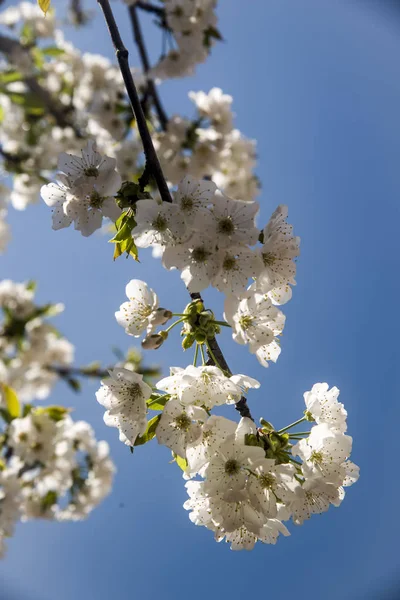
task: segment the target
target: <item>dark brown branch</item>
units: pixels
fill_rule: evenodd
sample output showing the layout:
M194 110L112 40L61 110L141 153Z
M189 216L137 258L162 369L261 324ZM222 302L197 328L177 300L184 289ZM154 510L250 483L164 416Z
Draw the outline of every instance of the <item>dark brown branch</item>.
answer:
M134 113L137 120L138 127L148 164L151 169L163 201L171 202L171 196L153 145L152 141L142 109L141 105L129 66L128 56L128 52L123 44L109 1L110 0L97 0L101 7L113 42L120 68L131 104ZM216 358L220 367L229 373L231 372L215 337L208 341L212 352ZM252 418L246 399L243 396L240 401L235 405L241 416ZM201 299L200 294L191 294L192 300Z
M109 371L115 368L115 364L105 368L79 367L51 365L44 367L49 371L50 371L65 379L71 377L75 377L75 376L92 378L101 379L109 377ZM139 367L134 371L142 375L150 377L154 375L157 370L155 367Z
M156 6L147 2L139 1L133 6L136 6L142 10L156 15L164 22L165 18L165 9L161 7Z
M67 113L68 111L44 88L39 84L35 76L31 75L26 75L23 80L29 90L37 96L50 114L53 116L57 124L62 128L71 127L74 131L77 137L82 137L80 132L71 121ZM17 41L4 35L0 35L0 53L3 53L12 63L14 57L20 56L22 59L26 57L28 60L32 60L29 51Z
M135 84L133 79L128 60L129 54L123 43L108 0L97 0L103 12L116 53L117 58L126 88L132 109L136 119L139 132L143 145L146 159L151 169L161 197L163 201L172 202L171 196L156 153L142 108Z
M214 355L218 363L217 367L218 365L224 371L230 375L233 375L219 345L217 340L214 336L213 338L207 341L211 349L212 354ZM247 399L243 396L235 405L236 409L242 417L247 417L254 421L247 403ZM200 293L190 293L192 300L202 300ZM208 359L207 364L216 365L212 357L208 351L209 361Z
M145 75L147 75L147 82L148 93L152 100L161 126L164 131L166 130L168 122L168 118L160 99L154 81L148 77L148 74L151 68L146 47L144 41L142 31L136 9L137 5L133 5L129 7L129 10L135 42L138 48L140 58Z

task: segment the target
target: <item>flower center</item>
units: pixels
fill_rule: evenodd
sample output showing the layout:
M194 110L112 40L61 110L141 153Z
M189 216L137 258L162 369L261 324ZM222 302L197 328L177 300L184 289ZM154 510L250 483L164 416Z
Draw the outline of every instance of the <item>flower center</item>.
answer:
M105 198L100 195L96 190L94 190L90 193L89 200L89 206L93 208L99 208L101 207L103 203Z
M187 196L183 196L181 199L181 204L180 202L181 208L182 210L186 210L188 211L192 209L194 205L193 199L191 197Z
M178 18L182 17L184 13L184 12L181 6L177 6L172 12L172 15Z
M28 440L28 436L26 432L23 432L19 434L18 438L20 442L26 442Z
M273 485L275 481L275 477L270 473L267 473L260 476L260 483L263 488L271 488Z
M187 431L189 428L191 424L191 420L187 415L186 413L182 413L182 414L178 416L175 420L175 424L177 429Z
M239 462L235 459L229 459L225 464L225 472L229 475L234 475L240 472L240 466Z
M249 329L253 322L254 319L255 318L249 315L245 315L240 318L239 323L242 329L245 330Z
M88 177L98 177L98 168L93 166L91 166L84 169L84 175Z
M230 271L234 269L236 265L236 258L233 256L228 256L224 259L223 264L223 269L227 271Z
M142 394L140 385L138 383L134 383L129 386L128 391L129 395L134 399L135 399L141 396Z
M193 249L192 253L192 257L194 261L200 263L204 263L207 259L210 254L204 247L197 247Z
M321 464L323 461L323 456L322 452L314 451L313 451L310 458L311 461L316 464Z
M270 252L264 252L266 253L262 253L262 259L265 266L271 266L276 260L276 256Z
M152 225L157 231L162 232L166 230L167 228L167 220L160 214L159 213L152 223Z
M233 234L235 228L231 218L230 216L224 218L219 220L218 225L217 231L222 234L225 235L229 235Z

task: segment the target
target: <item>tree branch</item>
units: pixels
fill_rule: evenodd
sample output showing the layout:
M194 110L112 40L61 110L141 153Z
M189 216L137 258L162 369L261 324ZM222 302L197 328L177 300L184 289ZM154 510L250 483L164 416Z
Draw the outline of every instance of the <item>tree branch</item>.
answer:
M62 366L54 365L49 365L44 368L56 374L61 378L65 379L71 377L77 376L100 379L107 378L110 376L109 371L115 368L115 365L111 365L105 368L93 368L89 366L85 367ZM138 366L136 372L144 376L152 377L157 370L155 367L142 367Z
M138 48L143 70L147 77L147 85L149 96L151 96L161 126L164 131L166 130L168 122L168 117L162 105L153 79L148 76L151 67L150 64L146 47L144 41L140 24L136 9L136 5L129 6L129 10L134 36L135 42Z
M159 162L147 125L135 84L133 79L128 60L129 54L123 43L110 5L108 0L98 0L104 15L115 50L120 69L122 74L132 109L136 119L139 132L143 145L146 159L151 169L162 199L164 202L173 202Z
M128 56L129 55L123 43L110 5L109 0L98 0L103 12L113 43L130 102L137 121L139 131L142 141L146 158L155 178L161 197L163 201L171 202L171 196L153 145L137 92L129 65ZM231 372L219 346L217 341L214 336L209 342L211 350L222 369L230 373ZM246 399L243 396L235 406L241 416L252 418ZM200 294L191 294L191 299L201 299Z
M146 12L152 13L158 15L156 16L160 17L163 22L165 21L165 9L149 3L148 2L138 1L134 6L135 6Z

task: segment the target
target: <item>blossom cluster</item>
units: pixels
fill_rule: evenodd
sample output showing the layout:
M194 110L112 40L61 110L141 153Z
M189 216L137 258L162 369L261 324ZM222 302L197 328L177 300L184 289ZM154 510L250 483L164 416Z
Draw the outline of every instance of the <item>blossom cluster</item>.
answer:
M118 173L123 181L135 179L143 169L143 152L135 129L130 126L132 121L121 74L109 60L98 54L82 53L65 39L53 10L44 20L38 5L27 2L23 2L0 13L0 23L19 33L21 44L17 43L7 55L8 63L2 65L3 83L0 95L0 149L6 171L14 175L12 189L4 188L0 205L0 252L4 251L9 239L8 226L4 223L5 209L3 198L19 211L38 201L40 189L54 170L58 169L57 156L63 153L78 154L86 141L94 138L99 150L115 160ZM154 140L159 149L160 159L172 184L176 184L187 173L199 178L212 177L219 187L234 197L254 198L258 191L258 183L254 175L255 159L255 142L246 139L232 124L231 98L215 88L208 95L201 92L189 94L196 105L198 114L191 120L175 115L163 126L152 110L147 114L154 126ZM60 114L65 115L66 122L61 124L48 106L30 90L25 75L34 75ZM183 13L193 23L189 9L202 16L202 23L211 27L214 2L202 2L195 8L195 2L186 2ZM135 83L145 98L148 80L140 71L134 70ZM179 3L173 2L167 10L168 16L180 11ZM194 51L193 38L200 39L194 31L200 22L192 25L191 47Z
M258 428L250 418L242 418L239 424L222 416L210 415L210 411L216 406L236 403L249 389L260 387L259 382L244 375L226 376L217 366L197 366L183 368L173 367L170 375L156 383L156 392L142 380L141 376L122 369L110 370L110 378L104 380L96 395L99 403L106 408L104 420L107 425L118 428L121 441L130 446L141 445L156 436L158 443L168 447L183 470L189 498L183 506L190 511L190 518L195 524L204 526L213 531L217 541L224 539L231 543L231 549L251 549L258 540L265 543L276 543L279 534L290 535L283 522L291 519L297 526L312 516L327 511L330 505L339 506L345 495L344 488L358 480L359 468L349 460L353 439L345 434L347 414L342 404L338 402L339 389L316 383L310 392L305 392L306 416L298 421L315 423L309 432L287 433L291 426L277 432L269 423L262 420L262 427ZM147 422L146 415L149 409L163 412Z
M291 285L295 284L295 259L299 253L299 239L293 235L292 226L287 223L287 206L279 206L262 232L257 229L255 220L259 209L257 201L247 202L230 198L224 194L210 181L198 181L187 175L179 185L171 203L159 203L152 199L139 200L136 204L135 213L136 226L131 233L138 248L153 247L162 255L163 266L168 269L179 269L183 280L190 293L199 293L211 284L226 295L225 308L225 319L232 328L234 340L241 344L248 344L249 349L263 366L268 366L268 360L276 361L281 351L277 339L284 327L285 317L276 306L287 302L291 296ZM263 245L252 248L261 239ZM249 286L249 279L254 282Z
M195 104L197 114L194 119L190 120L179 115L172 115L164 131L155 132L154 141L166 178L174 185L178 184L187 174L198 179L206 178L210 179L227 194L237 199L254 200L259 191L259 183L254 173L256 162L256 144L254 140L249 140L237 129L233 127L232 97L223 93L220 88L212 88L207 94L203 92L190 92L189 97Z
M158 62L150 71L150 76L159 79L166 79L189 76L193 74L196 65L205 62L215 39L220 40L221 36L217 28L217 17L215 11L217 0L163 0L162 4L156 6L161 16L160 25L166 30L171 48L168 52L163 54ZM136 4L137 0L123 0L130 6Z
M138 259L138 249L151 248L167 270L178 270L192 301L177 313L161 306L157 295L143 280L131 279L125 289L127 298L114 315L129 336L142 337L143 349L156 349L168 341L170 330L180 325L183 350L194 349L193 365L175 367L154 385L125 360L109 369L95 396L104 409L104 424L117 429L120 441L132 449L154 440L167 447L183 472L189 497L184 506L193 522L212 530L217 541L224 539L235 549L252 549L257 541L275 543L279 535L290 535L285 523L290 520L298 525L344 500L344 490L358 479L359 468L350 461L352 438L347 434L346 411L338 400L339 390L321 382L304 394L305 416L279 430L263 418L256 427L245 396L262 385L254 377L231 372L215 338L224 326L231 329L233 341L246 346L264 368L281 353L279 339L286 322L280 307L291 299L300 241L288 222L288 207L279 205L264 228L258 226L258 182L254 175L256 145L233 127L232 98L218 88L189 94L198 114L191 120L175 115L169 120L160 109L154 80L186 75L207 56L212 40L220 37L216 27L215 0L164 0L161 6L128 0L131 15L144 4L158 19L172 46L154 68L134 74L141 99L130 93L146 153L145 161L126 99L121 75L107 60L95 55L80 54L58 31L53 16L42 29L33 9L21 5L3 13L3 23L11 27L24 20L21 36L30 40L8 54L9 68L0 107L16 117L8 119L0 138L7 169L16 173L10 199L16 208L24 208L39 192L53 212L53 230L73 226L86 238L102 227L104 217L114 222L115 259L124 252ZM105 446L96 443L86 424L74 424L61 407L16 409L13 387L22 399L46 397L63 366L71 364L73 348L43 320L55 307L35 307L32 286L0 282L0 304L5 315L0 338L1 414L6 422L1 475L0 536L8 536L16 519L37 516L74 519L83 516L109 491L113 469ZM30 110L27 82L32 74L47 93L60 102L55 112L45 105ZM225 295L223 320L218 320L199 295L211 285ZM237 409L242 417L239 424L219 414L230 405ZM143 131L149 122L161 169L151 157L154 149ZM52 36L56 46L45 49L36 40ZM63 494L70 498L65 509L56 504ZM299 423L308 424L306 432L295 429ZM57 168L56 184L48 182ZM63 126L57 125L61 105ZM6 209L0 205L0 219Z
M53 368L70 365L73 361L74 355L74 347L67 339L60 335L53 325L48 322L46 318L60 313L64 308L62 304L51 304L43 306L37 306L34 302L34 283L16 283L10 280L2 280L0 284L0 304L4 317L0 327L0 382L6 383L16 390L20 399L25 402L47 398L59 377Z
M97 442L91 427L84 421L74 422L63 407L52 406L35 410L31 405L26 405L23 410L23 416L13 417L7 410L5 401L0 393L0 412L6 420L2 433L2 441L0 447L0 558L5 554L5 539L13 535L16 522L40 518L60 521L84 519L110 492L115 468L109 456L108 444L103 441Z

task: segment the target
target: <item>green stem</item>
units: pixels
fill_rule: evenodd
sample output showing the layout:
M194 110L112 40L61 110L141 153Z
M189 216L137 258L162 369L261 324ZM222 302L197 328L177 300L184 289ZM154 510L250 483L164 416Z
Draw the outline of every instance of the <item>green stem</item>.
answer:
M194 355L193 366L195 366L197 365L197 361L199 349L199 345L196 343L195 351Z
M302 465L302 463L290 457L288 457L289 461L301 467Z
M185 320L186 319L182 318L178 320L168 327L165 331L166 331L168 334L170 330L177 325Z
M310 435L311 431L307 431L309 432L296 432L292 434L289 434L289 438L299 437L302 436L306 436Z
M284 428L276 432L278 434L284 433L284 432L301 423L307 420L306 417L304 417L296 421Z
M200 344L200 347L202 359L202 365L204 366L206 364L206 360L204 351L203 344Z
M227 323L228 322L222 321L212 320L211 323L214 324L227 327L231 328L230 327L232 326Z

